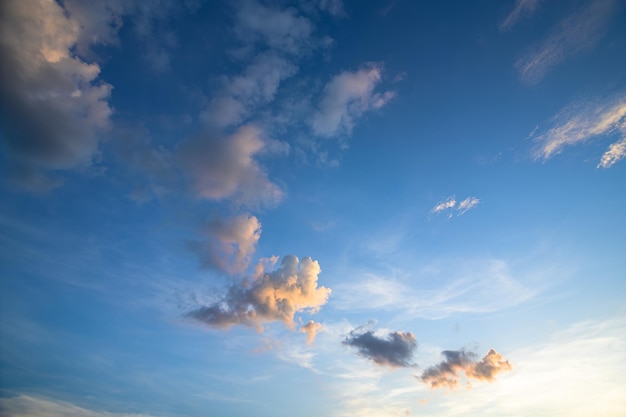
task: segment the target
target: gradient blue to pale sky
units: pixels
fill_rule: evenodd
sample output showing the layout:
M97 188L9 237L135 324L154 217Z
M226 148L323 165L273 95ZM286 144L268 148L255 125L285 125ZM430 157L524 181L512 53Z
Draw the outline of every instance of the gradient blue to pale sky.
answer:
M373 1L5 0L0 4L0 417L211 417L570 416L624 417L626 410L626 5L622 0Z

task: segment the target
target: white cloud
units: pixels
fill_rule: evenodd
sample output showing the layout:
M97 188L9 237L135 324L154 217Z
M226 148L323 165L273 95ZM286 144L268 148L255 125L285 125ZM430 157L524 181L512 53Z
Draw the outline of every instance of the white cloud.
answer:
M446 200L442 201L437 204L431 209L431 213L440 214L438 213L446 212L450 218L456 213L457 216L460 216L464 214L469 210L475 207L481 202L479 198L470 196L461 201L457 203L457 199L453 196L449 196Z
M511 29L518 21L524 17L531 16L536 10L539 4L540 0L516 0L515 4L513 9L501 23L500 28L501 31L505 31Z
M610 145L607 151L602 155L601 160L597 167L608 168L610 167L626 156L626 137L619 141L614 143Z
M610 134L617 132L626 136L626 98L622 97L617 100L604 104L580 104L570 106L561 111L554 119L554 125L547 131L533 138L539 144L534 153L535 159L548 159L562 152L565 147L586 142L596 137ZM608 168L619 160L624 153L619 142L612 145L602 157L599 167Z
M232 202L250 207L267 206L272 206L278 203L283 197L283 191L275 184L269 180L266 173L257 162L254 157L265 149L265 142L261 139L262 133L260 129L251 125L247 125L240 128L233 134L227 138L213 136L209 134L201 135L185 143L181 147L179 156L183 167L190 175L194 190L198 196L210 200L221 200L230 199Z
M367 110L381 108L394 97L395 93L389 91L382 93L374 93L376 86L381 82L383 69L379 63L371 63L354 72L345 71L330 80L324 89L316 111L313 115L311 122L312 129L316 135L330 137L336 135L350 135L357 119L363 115Z
M21 395L13 397L0 397L0 415L3 417L151 417L146 414L113 413L102 411L96 411L77 406L71 403L37 397L26 395Z
M523 80L529 83L538 83L550 69L559 64L568 57L575 55L591 48L600 40L614 11L615 0L593 0L587 7L565 18L556 25L552 32L540 45L524 55L516 63L516 67L520 73Z
M65 169L89 164L98 151L100 130L108 127L112 110L108 103L111 86L98 80L100 68L96 63L87 63L73 53L81 32L81 24L71 16L54 0L40 0L28 2L11 0L3 2L0 18L0 49L2 53L0 80L2 85L0 96L3 108L2 129L9 148L16 157L38 167L58 169Z

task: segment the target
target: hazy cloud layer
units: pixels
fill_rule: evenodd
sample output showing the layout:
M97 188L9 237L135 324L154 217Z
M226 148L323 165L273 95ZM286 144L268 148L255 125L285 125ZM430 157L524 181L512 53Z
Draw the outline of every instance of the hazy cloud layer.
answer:
M621 97L617 100L611 101L600 104L590 103L572 105L564 109L555 116L553 125L549 130L534 137L534 139L538 144L534 152L534 158L546 160L560 153L567 147L585 142L601 136L615 134L626 137L626 98ZM622 139L610 146L606 153L602 157L597 167L608 168L621 159L624 155Z
M251 125L247 125L240 128L233 134L227 137L221 137L208 133L202 134L183 144L180 150L181 165L189 172L195 193L200 197L210 200L223 200L228 199L236 204L253 207L263 206L273 206L281 200L283 193L280 188L269 180L266 173L257 162L254 157L264 149L265 144L261 137L262 133L260 129Z
M390 332L384 337L377 335L375 331L358 328L351 331L342 343L348 346L355 347L358 351L359 355L374 362L379 365L394 367L409 367L414 365L410 362L417 347L417 342L413 334L409 332Z
M429 385L432 389L439 388L447 388L452 389L457 388L464 374L467 381L467 386L471 386L469 380L485 381L492 382L497 374L504 371L510 371L512 368L510 363L500 354L491 348L488 353L479 361L475 361L476 354L465 350L451 351L443 351L442 354L445 358L441 363L426 369L420 378L425 384Z
M540 0L516 0L515 4L513 9L507 16L500 24L500 30L505 31L511 29L517 22L523 18L532 16L538 7Z
M6 145L15 157L36 168L64 169L90 164L98 149L100 131L108 126L112 110L108 102L112 86L99 80L100 67L94 63L87 63L73 52L81 32L81 23L67 15L65 10L54 0L40 0L28 2L11 0L2 2L0 12L0 49L2 57L0 61L0 97L2 109L1 129Z
M191 242L191 248L198 253L201 259L203 266L222 270L232 274L243 273L248 266L252 256L256 250L257 244L261 235L261 224L255 216L247 215L241 215L236 217L223 219L216 219L208 223L204 230L205 240Z
M551 68L559 64L567 58L592 48L602 37L615 10L616 1L612 0L592 0L585 9L580 10L565 18L556 25L549 36L538 46L533 48L516 62L516 66L523 80L529 83L538 83Z
M262 330L262 324L281 320L289 328L293 330L295 314L301 312L315 313L326 303L331 290L325 287L318 286L318 275L322 272L318 263L307 256L300 261L293 254L284 257L279 268L267 274L262 267L257 269L257 275L251 279L231 286L222 299L212 305L201 307L190 312L188 316L216 328L228 328L234 325L244 325Z
M473 208L479 204L481 200L476 197L468 197L461 201L457 203L455 196L451 196L446 199L442 201L437 204L431 209L431 213L438 214L444 212L448 214L448 217L452 217L455 215L460 216L464 214L469 210Z
M6 397L0 398L0 416L3 417L150 417L149 415L143 414L113 413L86 409L70 403L58 401L25 395L20 395L13 397Z
M334 77L327 84L324 89L316 111L313 115L311 123L313 131L316 135L328 137L351 134L352 130L357 119L363 115L367 110L381 108L394 97L395 93L389 90L383 93L375 93L376 86L381 82L383 70L382 65L377 63L371 63L354 72L346 71Z

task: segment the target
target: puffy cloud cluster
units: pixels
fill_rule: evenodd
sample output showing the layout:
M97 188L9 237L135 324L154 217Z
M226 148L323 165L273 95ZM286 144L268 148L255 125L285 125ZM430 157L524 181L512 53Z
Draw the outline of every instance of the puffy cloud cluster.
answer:
M232 218L222 219L216 219L208 223L205 229L205 240L191 242L191 246L199 255L204 267L216 268L231 273L243 273L248 266L261 235L261 224L255 216L247 215L240 215Z
M390 90L383 93L374 93L375 88L382 80L383 66L377 63L371 63L354 72L346 71L341 73L330 80L324 89L316 111L313 115L311 126L316 135L328 137L351 133L356 120L366 111L372 109L379 109L389 102L396 94Z
M262 131L256 127L249 124L240 128L233 134L227 137L222 137L206 133L198 136L182 145L180 151L181 163L189 173L197 196L211 200L223 200L228 199L236 204L254 207L261 205L272 206L276 204L281 200L283 193L280 188L269 180L265 172L254 158L259 153L265 148L265 143L261 137Z
M81 25L54 0L41 0L29 1L7 0L0 5L0 98L2 109L1 123L2 135L8 148L17 159L36 168L63 169L89 164L98 150L99 132L108 126L112 110L108 103L112 86L98 80L100 68L96 63L87 63L73 52L81 33Z
M444 388L455 389L458 385L463 373L468 380L472 379L480 381L493 381L498 373L511 370L512 366L501 354L490 348L488 353L479 361L475 361L476 354L464 350L452 351L443 351L442 354L446 359L442 362L425 370L420 378L425 384L430 385L431 389L440 388Z
M348 346L355 347L358 351L359 355L372 361L379 365L393 367L409 367L413 365L411 362L414 352L417 347L417 342L414 335L409 332L390 332L385 337L378 336L374 330L363 330L361 327L351 331L342 343Z
M456 215L460 216L476 206L480 203L480 199L473 197L468 197L461 201L457 205L457 201L454 196L450 196L445 200L439 203L432 208L430 212L437 214L443 212L448 212L448 216L450 217L454 216L452 211L456 210Z
M318 276L321 270L318 262L306 257L300 261L296 256L288 255L283 258L279 268L267 274L261 267L257 271L257 275L250 280L232 285L222 299L211 305L198 308L188 313L188 316L215 328L228 328L234 325L243 325L261 330L263 324L278 321L283 322L288 328L293 329L295 325L294 319L297 312L315 313L326 303L331 292L329 288L318 286ZM307 330L307 334L313 333L313 325Z
M561 111L555 118L554 126L547 131L534 138L539 144L534 153L535 158L546 160L562 152L566 147L585 142L599 136L612 134L616 132L626 138L626 97L622 97L607 104L600 105L584 104L571 106ZM626 147L624 143L626 139L622 139L610 145L608 150L604 153L598 165L599 168L608 168L626 156Z

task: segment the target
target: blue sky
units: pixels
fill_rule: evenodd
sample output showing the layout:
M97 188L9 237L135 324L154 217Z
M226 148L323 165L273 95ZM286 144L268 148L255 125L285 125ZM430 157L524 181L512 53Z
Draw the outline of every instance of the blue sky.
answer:
M0 5L0 103L0 417L356 416L622 416L626 414L626 240L626 9L620 0L524 0L469 2L355 1L8 0Z

